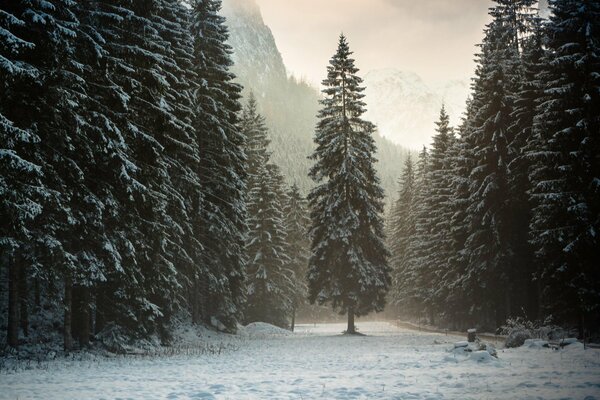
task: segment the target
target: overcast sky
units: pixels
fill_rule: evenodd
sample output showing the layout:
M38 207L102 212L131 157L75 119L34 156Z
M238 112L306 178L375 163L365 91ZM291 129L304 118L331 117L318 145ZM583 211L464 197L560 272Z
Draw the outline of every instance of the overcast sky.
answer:
M474 67L473 56L477 49L475 45L483 39L482 29L488 20L487 9L492 4L490 0L258 0L265 22L272 30L287 67L294 75L305 78L317 85L324 78L328 61L335 51L339 32L345 32L362 74L374 69L390 67L415 72L423 77L426 82L433 83L455 79L467 79L471 77Z

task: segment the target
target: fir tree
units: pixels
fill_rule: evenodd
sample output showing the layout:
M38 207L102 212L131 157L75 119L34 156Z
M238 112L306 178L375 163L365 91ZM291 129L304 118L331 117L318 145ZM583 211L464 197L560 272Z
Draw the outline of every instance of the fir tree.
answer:
M348 314L348 333L355 334L354 317L383 309L390 279L387 262L388 254L383 241L383 224L381 216L383 209L383 193L374 169L374 154L376 150L372 136L374 125L360 118L365 111L363 90L346 38L341 34L336 53L329 63L327 79L323 81L325 99L321 101L322 107L318 115L319 119L315 141L318 147L312 157L316 161L309 174L317 185L310 195L312 227L312 255L309 262L309 300L320 304L329 303L342 314Z
M410 153L405 163L401 178L399 183L400 187L399 196L395 204L392 212L390 234L389 239L391 256L393 292L394 303L402 308L408 307L405 296L408 288L406 285L408 281L407 276L410 272L409 268L410 256L408 251L410 242L415 233L415 220L413 212L416 188L414 163L413 163Z
M286 236L283 213L283 206L277 192L281 189L278 169L273 165L264 165L259 167L257 178L254 185L249 187L248 204L248 221L249 229L246 250L249 260L247 270L248 283L247 302L245 317L247 322L261 321L284 327L288 327L288 319L293 303L293 273L290 267L290 261L286 251Z
M445 275L449 268L449 260L453 254L450 219L452 215L452 210L450 206L450 200L452 193L452 186L451 177L452 163L450 152L455 140L453 130L449 123L449 117L443 106L435 129L437 133L434 137L430 152L427 173L427 195L425 201L428 218L428 225L426 229L430 246L430 252L425 265L429 271L427 279L433 288L426 305L429 308L438 312L445 306L445 300L448 290Z
M257 181L260 177L259 170L269 163L271 154L269 150L270 140L264 117L258 112L256 99L253 93L251 92L247 103L243 110L241 122L241 129L246 139L247 173L247 184L248 188L255 186Z
M540 263L539 278L543 283L545 306L564 321L572 322L577 317L582 335L586 319L597 326L600 304L598 288L600 278L598 266L600 200L599 196L600 146L600 49L600 3L596 1L551 1L552 16L547 26L547 48L542 76L545 83L543 96L535 119L534 141L539 147L529 151L534 164L531 176L534 209L530 227L531 240Z
M26 25L20 9L3 7L0 11L0 166L0 218L3 222L0 226L0 249L7 257L9 283L8 292L9 296L7 342L9 346L17 347L19 340L19 280L21 273L20 253L24 253L26 245L32 238L32 222L42 213L44 188L41 179L43 175L40 166L34 163L29 148L40 141L31 122L21 121L13 105L18 101L19 90L25 83L37 80L40 73L37 67L25 61L25 53L34 50L36 45L25 37L24 29ZM30 94L26 92L21 95Z
M248 256L247 279L247 302L245 312L245 318L247 322L260 321L267 322L284 327L288 327L288 319L293 308L294 294L294 275L288 254L284 214L284 208L287 198L284 187L284 179L276 165L269 163L269 154L267 147L269 143L268 134L263 117L258 113L256 100L252 94L244 110L241 123L242 131L246 139L246 151L248 159L248 182L247 186L248 232L246 243L246 251Z
M510 231L511 248L514 253L511 278L514 289L512 296L514 300L519 303L530 318L536 317L540 318L539 300L540 294L538 282L533 279L536 268L533 252L528 240L532 206L529 196L530 185L529 174L532 167L528 152L539 145L533 141L533 124L542 95L542 83L540 79L542 68L542 60L544 56L542 22L541 18L530 18L527 35L522 39L521 72L518 90L514 98L514 109L511 115L512 121L509 130L508 156L511 161L508 165L508 181L510 193L509 204L511 210Z
M202 157L199 168L202 186L202 202L197 227L200 231L203 271L196 271L194 278L196 291L200 289L202 294L193 308L204 308L201 313L207 322L215 318L225 326L227 330L234 331L241 316L241 310L244 300L244 272L245 266L244 243L246 208L244 199L246 184L246 174L245 137L238 127L238 112L242 108L239 103L241 87L233 82L234 76L230 71L232 50L227 43L228 33L224 18L219 15L222 1L212 0L193 1L193 20L195 71L201 80L195 93L196 107L194 126Z
M305 303L308 292L306 280L310 243L308 236L310 221L308 214L308 206L305 199L301 194L297 186L294 184L287 193L287 200L284 207L285 231L286 231L287 245L286 252L289 258L289 268L293 273L293 294L291 330L294 331L296 311Z
M518 76L514 69L519 62L518 48L515 44L517 37L513 25L513 7L505 7L503 2L499 2L489 13L495 18L487 27L473 87L473 101L474 113L467 134L472 145L475 164L470 176L470 203L467 210L470 232L465 244L465 252L468 256L468 267L464 281L467 296L475 302L474 308L480 321L499 326L510 313L509 297L511 291L509 273L512 261L511 257L509 221L511 216L508 201L508 178L507 174L508 156L508 129L511 119L513 97Z
M428 179L429 157L429 153L425 145L419 155L415 176L415 184L416 188L413 201L412 207L410 211L415 221L415 230L408 244L407 252L409 256L409 260L402 284L404 300L410 308L424 312L428 312L430 319L434 319L433 311L430 307L427 311L425 305L434 287L430 283L427 278L428 270L427 259L430 255L431 247L430 238L427 229L430 217L428 213L427 203L429 184Z

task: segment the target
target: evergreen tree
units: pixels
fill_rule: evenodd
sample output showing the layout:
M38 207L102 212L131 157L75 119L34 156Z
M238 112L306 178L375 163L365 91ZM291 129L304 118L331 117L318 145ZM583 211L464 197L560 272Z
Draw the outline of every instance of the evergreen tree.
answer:
M247 104L244 108L241 124L241 128L245 135L247 141L246 148L248 171L248 185L252 185L259 176L258 172L261 167L267 164L270 159L270 153L268 149L270 142L264 117L257 111L257 100L251 91Z
M7 23L28 45L14 47L11 43L3 49L9 57L4 65L11 74L6 91L7 98L3 100L3 114L7 115L12 127L20 127L20 141L9 140L8 143L30 143L18 149L20 159L33 161L39 168L44 194L35 223L37 234L27 240L14 256L14 268L18 269L20 310L19 314L22 331L27 335L29 307L31 302L30 283L33 279L38 287L40 279L58 286L63 282L64 292L64 343L67 350L71 348L72 285L74 279L88 284L103 278L103 265L99 258L99 247L83 238L93 237L101 211L95 194L85 180L85 172L93 166L93 141L81 132L84 125L79 102L86 97L78 63L73 60L75 51L78 22L74 12L74 3L67 1L49 1L45 2L17 2L4 6L2 11ZM36 185L36 177L32 177L34 182L24 193L30 192ZM87 338L83 334L82 343L87 344Z
M429 153L425 146L419 154L415 176L415 185L416 187L412 207L410 211L414 218L415 228L414 232L408 244L407 252L409 256L409 260L406 273L404 274L402 283L404 300L408 305L410 309L429 313L429 318L434 319L432 308L426 309L425 304L432 293L433 287L428 280L427 259L430 253L432 244L429 240L430 238L427 229L430 217L428 213L427 203L429 186L428 178L429 158Z
M242 116L241 127L246 140L246 148L248 171L247 197L248 221L248 235L246 241L246 251L248 256L247 279L247 303L245 311L245 318L247 322L260 321L267 322L284 327L288 327L288 319L293 308L294 298L294 274L288 252L284 214L284 207L288 200L284 187L284 178L276 165L269 163L270 154L267 149L269 141L264 119L257 111L256 99L251 94Z
M531 239L540 267L538 274L544 285L543 297L549 313L557 315L564 321L572 322L577 317L582 335L587 320L597 329L600 301L598 289L600 281L598 249L600 245L598 237L600 216L599 180L600 162L600 89L600 1L565 0L551 2L552 15L547 26L548 51L544 59L543 78L545 83L543 96L535 119L534 141L540 147L530 150L530 157L535 161L532 173L532 200L534 207L530 228Z
M428 218L428 225L425 229L428 235L428 243L430 243L430 251L425 264L428 271L428 280L433 289L427 302L426 306L438 314L444 306L448 290L447 283L445 276L449 268L449 260L453 254L450 220L452 216L452 210L450 206L450 200L452 193L451 175L452 171L452 163L450 152L455 140L453 129L449 124L449 117L444 108L442 107L434 138L429 155L429 159L427 171L427 193L425 201Z
M318 115L319 119L315 141L317 145L313 158L315 163L311 170L310 175L317 185L310 194L312 229L312 255L309 262L309 300L320 304L329 303L342 314L348 314L348 333L355 333L354 317L383 309L390 279L387 262L388 254L383 241L383 224L381 216L383 209L383 193L374 169L374 154L376 150L372 136L374 125L360 118L365 110L363 90L346 38L341 34L336 54L329 63L327 79L323 81L325 99L321 101L322 107Z
M264 165L258 168L258 174L254 185L249 187L248 206L248 220L249 230L246 248L249 259L247 271L248 281L247 304L245 314L247 322L261 321L284 327L288 327L288 318L292 309L294 299L293 295L294 281L286 246L286 235L283 212L283 207L278 191L282 190L278 168L273 165Z
M410 260L409 249L410 240L415 235L415 220L413 212L416 188L415 173L415 168L410 153L406 160L399 184L400 188L399 195L392 212L390 234L389 239L391 256L393 292L393 299L395 304L403 308L408 306L405 295L408 289L406 285L409 281L407 276L410 272L409 267ZM405 312L409 310L400 310Z
M289 268L293 273L293 296L291 330L294 331L296 311L305 303L308 292L306 280L310 243L308 236L310 221L308 214L308 206L305 199L301 194L298 187L294 184L287 193L287 199L284 209L285 227L287 242L287 247L286 252L289 258Z
M194 272L195 290L201 289L202 296L194 301L194 309L204 308L200 312L207 322L215 318L230 331L234 331L240 318L244 299L244 272L246 260L244 253L244 243L246 208L244 198L246 186L246 174L245 137L238 127L238 113L241 107L239 102L241 87L233 82L234 76L230 71L232 50L227 43L228 33L224 18L219 15L221 0L199 0L193 2L193 22L195 70L201 80L195 93L196 107L194 126L202 157L199 168L202 187L202 200L199 219L196 226L199 230L202 248L202 270Z
M470 174L470 197L467 212L470 233L465 244L465 252L468 257L466 275L463 281L467 296L474 302L473 310L483 324L500 326L511 312L510 303L511 284L510 273L513 252L510 246L510 214L507 170L508 158L508 130L513 109L513 96L518 78L515 68L519 63L517 36L513 24L515 8L505 6L505 1L499 1L490 13L494 19L487 27L473 87L473 101L474 113L467 134L472 145L475 164Z
M513 273L510 279L514 282L513 300L522 305L526 315L533 319L541 317L538 306L540 294L538 282L533 279L536 270L533 252L528 239L532 205L529 198L530 183L529 174L532 164L527 152L539 146L533 140L533 123L542 94L542 84L540 80L542 69L542 60L544 56L542 22L541 18L531 18L527 34L522 40L521 73L518 90L514 98L514 109L511 115L512 121L509 130L508 156L511 161L508 165L508 181L510 193L509 204L511 210L510 231L510 247L514 253L513 260Z
M0 218L3 222L0 226L0 248L3 254L8 255L2 261L7 262L9 282L8 292L9 296L7 342L9 346L17 347L19 339L19 280L21 273L21 254L25 253L26 244L32 240L34 226L32 222L42 211L42 202L45 189L41 180L43 175L40 166L34 163L29 148L41 141L30 121L22 121L13 104L18 101L19 89L28 82L32 82L38 79L40 72L36 66L26 62L26 53L32 51L37 46L26 38L25 23L23 16L23 11L13 6L12 8L2 7L0 11ZM33 101L29 97L26 102Z

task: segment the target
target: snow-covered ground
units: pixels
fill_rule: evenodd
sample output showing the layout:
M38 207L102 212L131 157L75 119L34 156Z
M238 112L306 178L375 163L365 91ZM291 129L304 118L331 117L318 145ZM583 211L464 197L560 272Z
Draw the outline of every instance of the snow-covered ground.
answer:
M557 351L544 348L523 348L498 351L499 360L458 354L450 350L455 342L465 338L404 330L387 323L359 323L358 328L368 336L341 336L343 324L300 325L294 335L262 324L250 326L237 336L213 335L209 341L230 343L221 355L179 356L145 359L93 359L85 361L51 361L39 368L0 372L0 399L297 399L563 399L600 400L600 350L584 350L578 343Z

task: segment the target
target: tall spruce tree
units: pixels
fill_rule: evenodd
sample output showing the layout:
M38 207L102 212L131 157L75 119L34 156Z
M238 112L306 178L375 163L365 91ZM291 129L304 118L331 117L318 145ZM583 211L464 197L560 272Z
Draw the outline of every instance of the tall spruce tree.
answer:
M309 300L320 304L331 303L334 309L348 316L347 334L355 333L354 317L383 309L390 280L390 270L387 264L388 253L383 241L383 192L374 168L376 148L372 136L375 126L361 118L365 110L363 89L345 36L341 34L336 53L329 62L327 79L323 81L325 98L322 102L315 140L317 147L311 158L316 161L309 174L316 184L310 195L312 227L312 255L309 262Z
M193 2L193 22L195 70L201 82L195 92L196 108L194 126L201 153L199 171L202 187L202 199L199 218L196 227L199 231L202 248L202 270L196 271L193 277L195 291L201 291L202 296L198 297L196 292L194 308L208 322L215 318L230 331L234 331L241 316L241 311L244 301L244 274L246 259L244 253L244 237L246 230L246 206L244 198L246 186L246 172L245 137L238 126L238 113L241 109L240 100L241 87L233 82L234 76L230 71L232 50L227 43L228 33L224 17L220 16L221 0L198 0Z
M430 256L431 247L430 238L427 229L430 217L427 206L429 184L428 179L429 157L429 153L425 145L419 154L415 176L415 184L416 188L411 211L415 220L415 231L408 244L409 263L402 283L404 300L407 304L409 309L418 310L427 313L432 323L435 318L432 308L427 309L425 305L433 290L433 287L427 279L428 271L427 258Z
M246 138L246 151L248 159L248 181L247 188L248 232L246 240L246 252L248 257L247 276L247 302L244 316L247 322L261 321L287 327L294 300L294 276L288 255L284 214L284 208L286 200L283 178L277 166L269 163L269 154L267 147L269 143L268 134L263 117L258 113L256 99L251 95L243 113L241 124L243 134Z
M405 295L407 288L404 284L408 282L407 275L409 272L409 264L410 260L409 249L410 240L415 233L415 220L413 212L416 188L415 173L415 167L410 153L406 160L399 184L400 188L399 195L392 211L390 233L389 239L390 245L392 273L392 298L394 302L399 308L399 312L408 312L404 309L408 305L405 301Z
M287 242L287 247L286 252L289 258L289 268L293 273L293 294L291 329L294 330L297 309L305 303L308 291L306 280L310 243L308 236L310 221L308 214L308 206L305 199L300 192L298 187L294 183L287 193L287 200L284 207L284 217Z
M33 104L21 104L31 102L31 91L20 92L25 84L38 81L40 72L38 67L26 61L27 53L35 49L36 43L27 37L26 24L28 23L23 16L23 10L14 5L0 8L0 218L3 222L0 226L0 249L5 256L0 260L8 269L8 308L7 345L17 348L19 341L19 283L22 268L21 253L26 253L25 245L34 238L32 221L41 214L43 207L43 196L46 191L41 179L43 175L41 167L35 163L30 148L41 140L32 121L22 121L23 115L19 115L16 103L28 110Z
M529 156L529 152L539 147L533 136L533 124L542 95L543 87L541 80L544 53L543 44L544 37L542 29L542 18L531 17L524 36L521 41L521 72L518 90L514 97L514 108L511 115L512 121L509 130L508 154L510 161L508 165L508 180L510 195L509 204L512 211L510 220L511 242L510 247L514 253L513 260L513 301L519 303L529 318L541 318L539 305L541 294L539 280L533 279L536 271L536 265L532 248L529 242L529 227L532 206L529 195L530 187L529 174L532 167L532 161Z
M284 189L280 186L280 175L277 167L271 164L260 166L255 184L249 187L248 204L248 221L249 229L246 248L249 260L247 270L247 303L245 311L246 322L262 321L283 327L288 327L288 320L293 304L293 272L290 268L290 260L287 254L286 241L286 235L283 212L283 205L278 192Z
M17 2L3 6L3 21L30 45L18 45L7 52L6 71L19 74L18 79L9 79L2 111L14 125L21 129L20 140L9 140L8 143L29 143L18 148L19 158L33 161L40 169L42 184L45 190L39 214L35 221L37 234L27 240L13 256L13 268L18 268L19 313L21 328L26 336L28 332L28 318L32 295L29 285L33 280L38 294L41 280L55 286L64 286L64 345L68 351L71 347L72 286L74 279L88 284L103 278L103 266L99 255L100 246L96 246L93 240L83 240L95 236L92 232L97 230L101 207L94 192L85 179L86 170L94 167L92 155L94 148L92 139L81 132L85 123L81 113L81 103L86 97L79 64L74 61L77 32L79 24L75 14L75 3L67 1L49 1L45 2ZM28 139L26 132L35 133L35 140ZM24 193L36 187L36 180L33 176L32 185ZM86 344L88 335L81 335L81 343Z
M533 140L540 146L530 151L534 164L531 176L534 209L530 227L531 240L540 263L538 277L542 280L546 310L566 322L578 322L582 336L586 323L597 330L600 311L600 293L598 289L600 282L599 234L600 228L600 103L600 5L598 1L564 0L551 2L551 17L547 27L547 49L542 76L545 83L544 91L535 121Z
M440 313L445 306L446 297L449 290L445 276L449 268L449 260L453 254L450 220L453 212L450 206L450 200L452 193L452 184L451 180L452 164L450 152L454 144L454 131L450 124L450 120L444 106L441 107L439 119L436 123L436 134L433 138L433 142L429 154L429 161L427 171L427 194L425 202L429 218L426 229L430 246L430 252L425 265L429 271L428 276L429 283L433 288L425 306Z
M513 252L509 245L511 211L509 207L508 176L508 134L513 108L513 98L518 80L519 53L516 45L517 33L513 26L515 8L506 6L505 1L499 1L490 13L494 19L487 27L473 87L473 101L474 113L467 134L470 138L475 164L470 174L470 203L467 210L470 232L465 244L465 252L468 258L464 283L467 295L474 302L473 309L480 324L500 326L511 312L510 301L511 286L510 273Z

